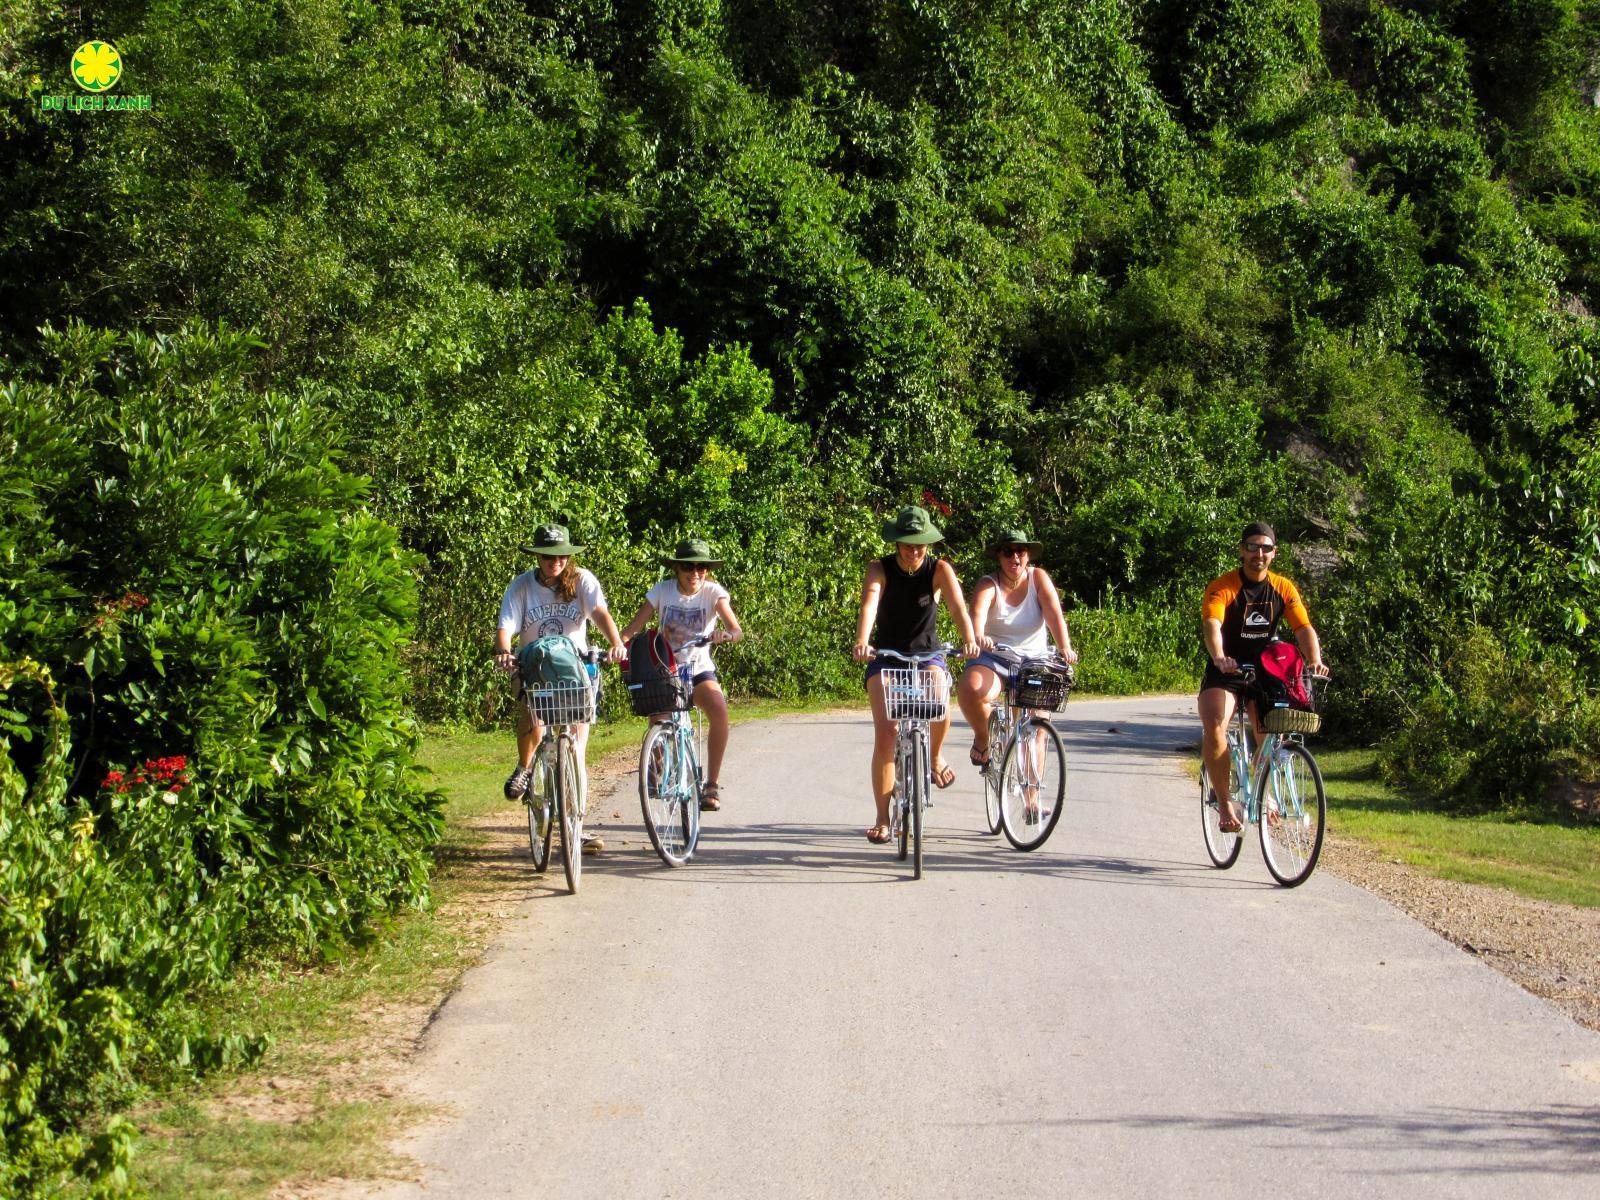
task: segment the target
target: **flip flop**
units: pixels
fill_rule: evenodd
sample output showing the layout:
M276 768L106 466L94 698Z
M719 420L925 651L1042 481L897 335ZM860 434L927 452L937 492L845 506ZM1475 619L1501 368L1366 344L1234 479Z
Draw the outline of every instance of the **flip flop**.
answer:
M1243 828L1242 814L1238 818L1233 815L1239 808L1236 804L1230 803L1226 812L1222 812L1219 807L1218 829L1224 834L1240 833Z
M969 761L972 765L981 769L986 768L990 762L990 750L986 745L981 752L975 743L969 750Z
M888 844L892 839L892 833L888 824L879 824L866 829L866 839L873 844Z
M955 782L956 776L955 770L946 763L936 766L931 774L935 786L941 789L947 788Z

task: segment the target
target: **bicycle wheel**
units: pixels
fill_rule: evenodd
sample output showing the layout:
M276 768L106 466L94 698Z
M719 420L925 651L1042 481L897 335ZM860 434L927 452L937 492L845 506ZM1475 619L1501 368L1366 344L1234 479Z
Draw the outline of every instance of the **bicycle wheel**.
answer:
M921 879L923 872L923 812L930 782L929 748L924 734L919 734L913 746L913 770L908 780L907 797L907 823L910 827L914 878Z
M1202 827L1207 853L1214 866L1224 869L1231 867L1237 859L1242 847L1243 835L1242 830L1226 832L1220 828L1220 807L1215 792L1202 768L1202 777L1200 782Z
M669 724L651 724L641 747L639 778L641 805L646 830L654 849L668 867L682 866L693 852L687 825L685 790L681 785L680 756L674 729Z
M992 835L999 833L1001 829L999 760L1007 733L1005 720L1000 709L992 710L988 722L988 742L990 761L982 770L987 832Z
M549 760L546 755L542 754L535 759L534 772L527 794L524 798L527 814L531 853L535 872L542 874L548 868L555 822L553 817L554 791Z
M1000 803L1002 828L1009 842L1019 851L1033 850L1046 841L1060 818L1064 803L1066 768L1064 750L1060 739L1049 720L1029 716L1021 721L1006 752L1001 771L1001 796Z
M1262 799L1263 812L1259 824L1262 852L1269 871L1277 882L1286 887L1298 886L1311 876L1319 857L1325 831L1326 805L1323 781L1314 758L1307 748L1297 743L1286 743L1277 747L1269 777L1267 793Z
M570 738L564 734L559 737L555 775L557 804L556 812L561 829L561 859L570 893L576 894L579 888L582 869L582 815L579 796L581 786L576 758Z

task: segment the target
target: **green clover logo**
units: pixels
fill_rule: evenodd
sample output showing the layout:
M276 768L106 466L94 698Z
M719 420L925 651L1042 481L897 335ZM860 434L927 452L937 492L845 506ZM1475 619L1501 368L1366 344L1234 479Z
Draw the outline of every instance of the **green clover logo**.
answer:
M103 92L113 87L119 78L122 70L120 55L112 44L99 41L91 41L80 46L73 55L71 66L73 77L80 87L87 91L96 93Z

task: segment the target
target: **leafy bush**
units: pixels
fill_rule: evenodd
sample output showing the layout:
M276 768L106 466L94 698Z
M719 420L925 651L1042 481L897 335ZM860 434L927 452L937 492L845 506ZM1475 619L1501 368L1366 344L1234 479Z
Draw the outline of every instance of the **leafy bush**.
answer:
M362 512L366 484L340 469L322 398L255 391L247 378L256 346L241 335L189 329L169 339L101 334L77 326L46 336L51 373L7 380L0 390L0 493L9 498L0 527L0 560L22 566L0 579L0 896L0 972L14 984L0 993L0 1167L17 1190L46 1189L65 1164L115 1183L127 1132L89 1143L70 1131L75 1117L146 1069L208 1067L253 1051L249 1039L183 1025L176 1002L199 986L222 979L247 948L269 944L314 953L321 944L359 936L372 915L427 898L429 850L438 833L440 798L423 790L410 763L415 737L402 705L401 648L414 603L413 563L390 530Z
M1430 687L1406 702L1407 718L1398 734L1385 745L1380 761L1390 779L1429 795L1447 810L1466 812L1497 811L1528 819L1573 818L1576 814L1552 802L1563 778L1595 783L1600 754L1600 701L1574 686L1571 665L1559 659L1529 658L1509 651L1492 632L1481 626L1453 627L1452 648Z

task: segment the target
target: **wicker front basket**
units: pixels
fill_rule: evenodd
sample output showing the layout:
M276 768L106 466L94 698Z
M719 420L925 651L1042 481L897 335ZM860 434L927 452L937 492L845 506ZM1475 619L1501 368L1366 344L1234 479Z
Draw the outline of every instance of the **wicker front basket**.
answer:
M1263 716L1262 725L1265 730L1274 733L1290 733L1311 734L1319 731L1322 719L1319 713L1286 707L1276 707Z

